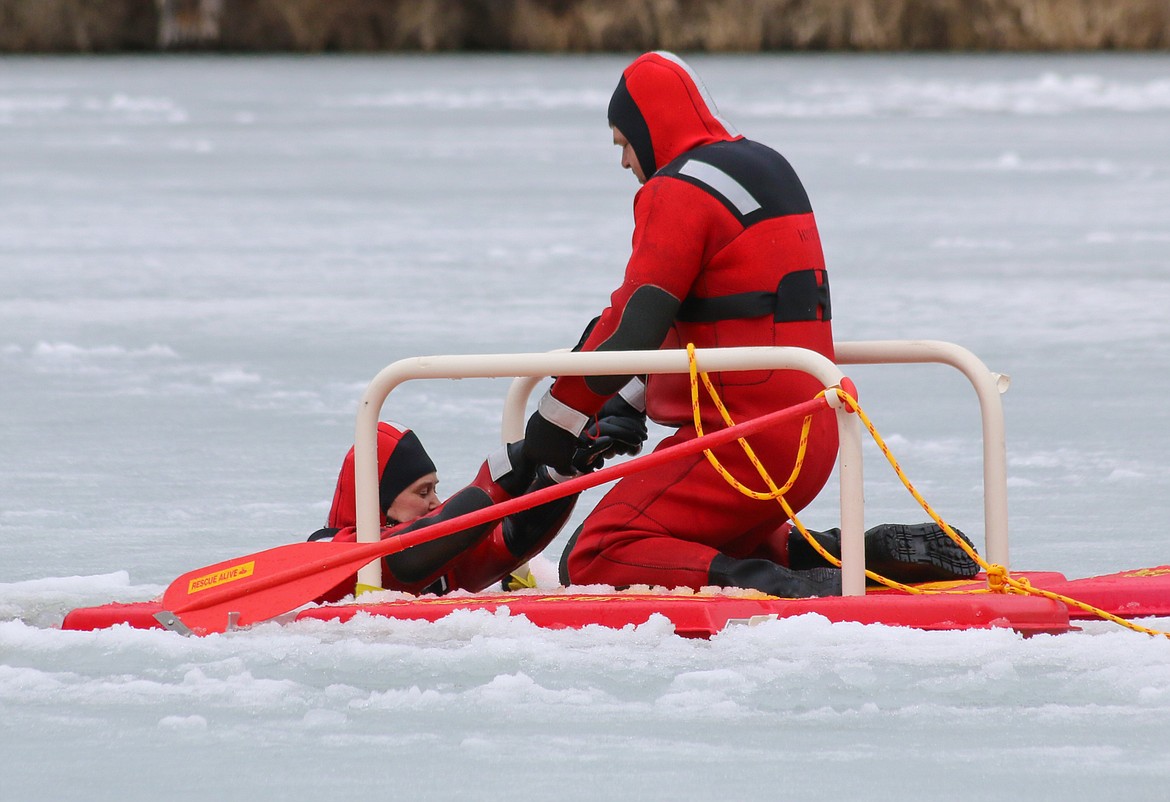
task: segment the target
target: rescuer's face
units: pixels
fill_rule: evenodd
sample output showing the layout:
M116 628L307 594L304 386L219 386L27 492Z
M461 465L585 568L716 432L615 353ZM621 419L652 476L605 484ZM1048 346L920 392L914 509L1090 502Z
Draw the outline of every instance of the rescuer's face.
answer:
M615 127L611 127L613 138L613 144L622 148L621 159L621 166L625 169L630 169L641 185L647 180L633 147L625 136Z

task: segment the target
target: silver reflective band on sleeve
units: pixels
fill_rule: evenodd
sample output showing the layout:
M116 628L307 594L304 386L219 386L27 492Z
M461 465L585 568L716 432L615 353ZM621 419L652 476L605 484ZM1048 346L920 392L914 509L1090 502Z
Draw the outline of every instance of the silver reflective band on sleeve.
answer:
M493 481L497 481L512 470L512 465L509 458L507 446L503 445L488 456L487 461L490 476Z
M590 421L590 417L576 410L553 397L550 391L545 394L539 403L538 409L541 416L551 423L575 436L579 435Z
M618 395L634 408L640 412L645 412L646 408L646 390L644 382L639 378L634 378L629 382L619 391Z
M720 194L736 207L740 214L746 215L760 208L760 204L742 185L729 175L721 170L709 164L691 159L679 169L679 173L698 180Z
M545 466L550 479L557 484L561 483L575 477L571 475L562 474L549 466Z

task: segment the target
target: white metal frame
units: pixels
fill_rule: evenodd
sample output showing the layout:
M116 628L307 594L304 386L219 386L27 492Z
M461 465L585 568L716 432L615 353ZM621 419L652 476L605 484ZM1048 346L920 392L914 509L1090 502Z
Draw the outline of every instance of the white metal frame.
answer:
M551 375L610 375L689 372L689 360L685 350L614 352L565 352L415 357L397 361L380 371L369 384L360 401L355 430L355 465L357 541L372 542L380 539L376 439L377 424L385 399L400 384L408 380L516 377L506 395L501 432L506 443L523 437L526 405L535 385ZM836 343L838 364L941 363L953 366L965 374L977 391L983 422L985 553L990 560L1008 566L1006 483L1006 452L1002 406L999 395L1007 389L1007 378L990 372L978 358L958 345L936 341L871 341ZM840 407L836 411L840 437L839 466L843 585L844 595L864 595L864 501L860 421ZM837 365L821 355L805 349L782 347L697 348L696 361L702 371L797 369L816 377L827 388L838 387L844 377ZM375 561L359 570L358 583L378 588L381 583L381 561Z
M981 412L985 542L985 557L988 561L1009 568L1009 522L1007 496L1007 467L1005 422L1001 396L1010 388L1010 376L988 370L984 362L967 349L949 342L929 340L888 340L884 341L848 341L835 343L837 364L914 364L931 363L948 365L962 372L975 389Z

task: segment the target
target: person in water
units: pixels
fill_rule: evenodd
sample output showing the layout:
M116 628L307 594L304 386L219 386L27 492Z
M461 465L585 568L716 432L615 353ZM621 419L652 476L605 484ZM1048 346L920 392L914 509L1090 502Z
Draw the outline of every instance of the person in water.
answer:
M800 346L834 359L829 283L817 226L807 193L789 162L776 151L741 136L719 113L694 71L674 54L658 52L641 55L625 69L607 108L614 144L621 148L621 163L642 185L634 198L632 251L622 281L579 347L586 351L728 346ZM840 572L806 556L807 543L788 542L791 526L778 502L750 499L732 488L700 454L619 481L591 512L569 542L561 561L561 582L579 584L743 587L787 598L840 594ZM563 472L569 468L581 433L595 415L611 412L630 376L564 376L556 379L527 423L523 449L530 460ZM810 399L823 389L813 376L789 370L712 373L715 387L736 423ZM977 565L932 524L913 527L890 525L867 534L867 554L878 563L886 553L943 578L976 573ZM650 376L637 410L676 431L659 444L660 449L697 437L686 376ZM802 471L785 498L795 512L810 504L829 478L838 450L836 420L829 410L814 414ZM773 477L788 477L795 462L801 435L801 420L754 435L750 445ZM737 443L715 449L716 458L737 477L755 477L755 470ZM701 419L705 431L724 426L713 405L706 404Z
M438 471L414 431L399 424L379 421L377 435L381 539L393 538L564 481L568 476L526 460L521 442L502 447L485 460L472 483L442 502L438 499ZM459 531L384 557L382 567L382 587L412 593L441 595L458 588L474 592L502 583L507 589L512 573L551 543L572 511L578 495L572 495L512 514L503 519ZM646 424L641 417L609 415L596 420L583 434L575 455L573 473L595 470L610 456L637 452L646 436ZM356 541L355 451L352 447L343 460L326 526L312 534L308 540ZM333 602L355 592L356 575L324 594L318 602Z

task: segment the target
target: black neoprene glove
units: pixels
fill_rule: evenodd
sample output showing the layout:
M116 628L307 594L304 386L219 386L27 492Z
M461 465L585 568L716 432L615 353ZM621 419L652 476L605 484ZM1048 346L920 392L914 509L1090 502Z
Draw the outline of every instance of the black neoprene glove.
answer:
M584 474L602 466L605 460L617 455L633 455L638 453L648 436L645 413L635 408L619 395L615 395L605 403L599 412L597 419L584 430L578 439L578 445L571 461L573 469Z
M616 452L626 455L632 455L639 452L648 435L646 423L646 411L633 405L622 395L618 394L607 400L598 413L598 419L613 418L619 418L629 421L632 427L641 433L633 450ZM641 380L634 380L629 386L636 384L641 385Z
M527 423L523 443L524 453L528 460L535 464L545 464L562 474L572 474L571 460L578 444L578 436L588 424L588 419L582 414L570 409L566 418L559 423L553 421L546 416L545 407L557 410L569 409L553 399L552 403L546 403L547 399L551 399L551 393L546 395L539 408L532 414ZM552 418L559 417L554 410Z

